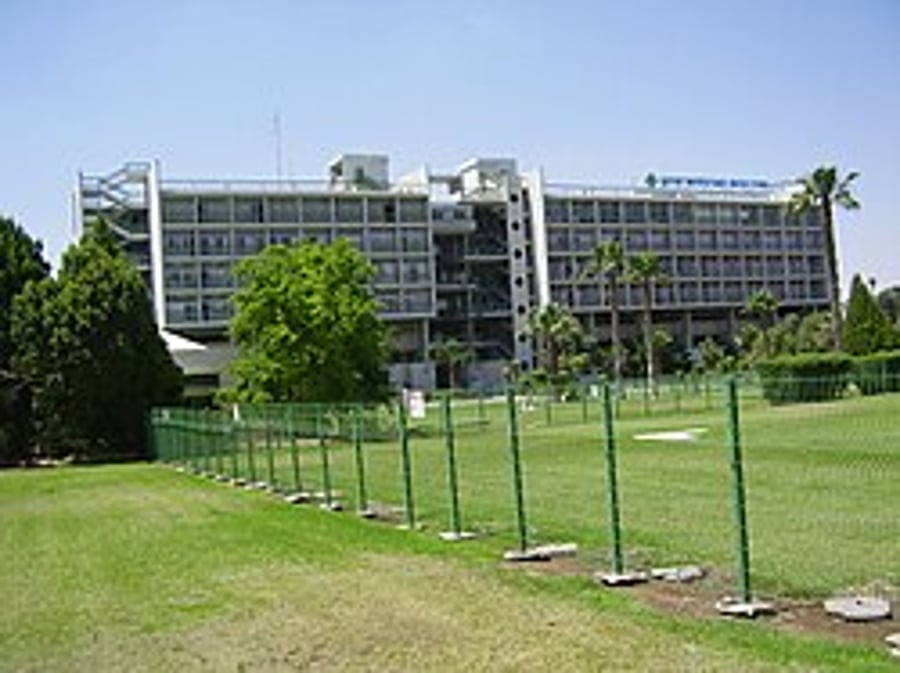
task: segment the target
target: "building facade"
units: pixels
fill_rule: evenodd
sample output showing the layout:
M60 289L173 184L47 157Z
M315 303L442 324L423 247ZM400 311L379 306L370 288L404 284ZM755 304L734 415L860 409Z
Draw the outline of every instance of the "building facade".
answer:
M149 286L158 326L220 355L205 360L211 383L232 354L227 333L234 282L231 271L235 262L270 245L312 240L328 243L342 236L363 251L377 269L373 289L394 332L396 357L391 373L394 382L430 388L445 382L446 375L428 356L433 345L452 338L470 345L477 355L467 374L468 385L496 383L509 360L531 368L535 354L527 319L534 310L553 301L570 309L601 344L609 340L609 300L599 279L584 279L582 272L594 247L603 241L619 240L627 255L648 250L658 255L669 281L655 287L654 321L688 349L707 336L723 339L734 334L739 310L756 290L769 289L786 312L826 309L828 276L822 231L814 213L797 217L786 210L790 187L761 181L648 176L646 185L613 188L552 183L539 172L521 173L512 159L474 159L445 174L422 169L391 183L387 156L343 155L331 162L324 180L163 180L158 162L133 162L108 175L79 175L75 196L75 215L82 229L100 215L108 222ZM625 285L621 299L626 333L634 331L641 300L639 288Z

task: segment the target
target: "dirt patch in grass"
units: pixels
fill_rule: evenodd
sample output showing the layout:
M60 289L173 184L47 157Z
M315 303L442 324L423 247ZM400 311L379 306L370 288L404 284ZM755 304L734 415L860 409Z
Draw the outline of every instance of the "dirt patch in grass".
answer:
M900 620L897 615L900 605L893 600L893 619L862 623L850 623L827 614L821 600L772 599L764 596L763 600L770 601L776 606L776 614L758 618L782 631L822 637L839 642L884 646L884 638L888 635L900 631ZM688 583L652 581L627 587L609 588L598 585L600 591L625 591L649 605L666 613L701 619L723 620L715 608L717 601L733 592L733 583L721 573L710 572L701 580ZM593 579L594 571L585 560L578 557L570 557L530 563L501 563L502 567L529 573L557 576L573 576Z

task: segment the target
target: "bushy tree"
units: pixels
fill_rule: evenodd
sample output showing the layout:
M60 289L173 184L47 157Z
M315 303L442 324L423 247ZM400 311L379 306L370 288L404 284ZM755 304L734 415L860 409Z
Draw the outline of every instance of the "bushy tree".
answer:
M65 252L58 278L29 284L14 302L11 333L15 347L12 366L33 384L37 437L42 454L59 457L69 455L88 460L147 456L146 416L151 406L178 401L181 390L181 373L172 360L156 328L146 290L138 271L100 234L88 235Z
M534 311L529 317L529 327L531 331L537 338L540 345L539 349L541 366L552 381L560 372L562 360L578 351L582 341L583 333L580 323L569 311L555 303L551 303Z
M581 273L581 277L593 277L602 278L606 285L606 293L610 310L610 322L612 347L613 377L617 393L621 389L622 367L624 355L621 341L619 299L621 281L626 271L626 261L623 248L618 241L607 241L596 246L592 252L587 264Z
M18 225L11 219L0 216L0 369L7 369L13 351L10 339L10 320L13 300L24 288L29 281L40 281L48 276L49 267L42 255L42 246L40 242L33 239Z
M878 304L889 318L895 327L900 327L900 286L893 286L885 289L879 292L877 296Z
M471 346L452 338L433 345L430 350L431 357L440 363L446 366L448 375L448 385L450 390L456 389L458 382L458 375L460 368L464 365L469 363L474 359L475 353Z
M881 350L893 348L897 343L897 335L893 328L889 319L872 295L866 282L858 274L853 277L846 317L843 326L843 345L845 350L852 355L866 355Z
M369 287L375 270L361 253L342 238L328 246L306 241L293 247L271 246L237 264L236 273L240 287L234 298L236 312L231 324L231 331L240 351L233 367L236 378L235 392L239 398L253 401L340 402L382 400L388 394L386 367L389 355L389 334L386 326L378 315L378 304Z

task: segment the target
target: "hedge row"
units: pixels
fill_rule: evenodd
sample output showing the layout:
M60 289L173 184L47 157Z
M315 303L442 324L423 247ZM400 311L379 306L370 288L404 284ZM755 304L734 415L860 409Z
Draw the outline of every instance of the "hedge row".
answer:
M864 395L900 391L900 351L891 351L856 357L841 353L819 354L815 353L776 357L759 363L757 367L764 397L773 404L829 400L841 397L851 386L855 386Z

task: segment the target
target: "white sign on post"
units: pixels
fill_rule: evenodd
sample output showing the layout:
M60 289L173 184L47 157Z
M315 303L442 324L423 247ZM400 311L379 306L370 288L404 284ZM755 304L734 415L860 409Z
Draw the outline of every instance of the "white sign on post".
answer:
M424 391L419 390L409 390L407 397L407 408L410 419L420 420L426 418L426 408Z

